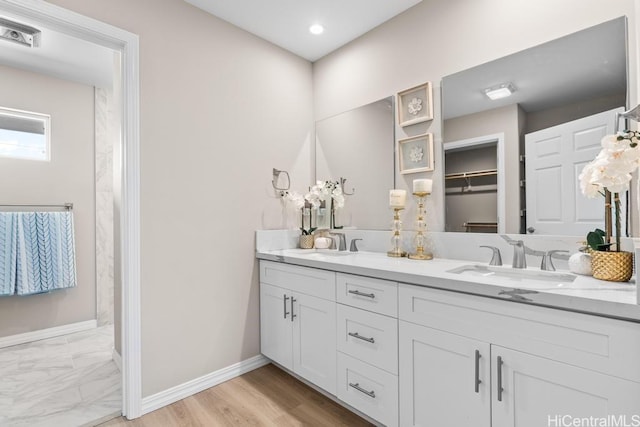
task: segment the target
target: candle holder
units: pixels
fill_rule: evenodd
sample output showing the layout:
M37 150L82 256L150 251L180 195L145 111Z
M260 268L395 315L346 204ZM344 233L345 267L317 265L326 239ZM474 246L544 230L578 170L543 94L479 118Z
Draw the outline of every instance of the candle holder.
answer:
M399 213L405 208L399 207L394 207L394 215L392 229L392 237L391 239L392 249L386 253L390 257L404 257L408 254L401 249L401 238L400 236L402 228L402 224Z
M417 198L418 210L416 224L417 231L414 240L416 247L416 252L408 255L408 258L415 260L429 260L433 259L433 254L425 250L427 239L425 235L426 227L426 214L425 203L426 197L431 193L423 192L414 192L413 195Z

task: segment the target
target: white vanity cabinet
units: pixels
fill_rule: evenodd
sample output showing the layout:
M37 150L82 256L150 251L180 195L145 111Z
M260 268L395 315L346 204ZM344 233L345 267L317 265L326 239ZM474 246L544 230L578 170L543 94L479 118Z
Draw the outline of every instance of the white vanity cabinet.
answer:
M612 417L617 424L640 419L640 324L631 322L444 290L447 284L431 277L421 286L265 260L260 260L261 350L264 355L385 426L492 427L534 427L565 424L579 418Z
M551 418L558 416L583 417L627 416L629 423L640 407L640 364L634 360L640 349L639 329L638 324L591 316L401 284L399 288L400 426L452 426L535 427L549 424Z
M261 352L274 361L334 395L336 394L336 314L335 291L335 273L327 271L266 261L260 261L260 310Z
M368 416L389 427L398 426L398 331L397 308L397 283L389 281L359 276L337 273L337 328L338 370L337 397Z

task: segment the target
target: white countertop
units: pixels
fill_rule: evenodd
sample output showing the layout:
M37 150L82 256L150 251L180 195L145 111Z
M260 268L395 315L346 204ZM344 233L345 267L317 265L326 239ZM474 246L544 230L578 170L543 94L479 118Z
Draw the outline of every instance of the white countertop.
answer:
M602 281L586 276L574 275L575 279L571 282L554 281L551 274L544 272L547 276L546 280L519 280L513 277L501 277L490 271L486 274L468 273L458 274L449 271L462 266L487 265L478 262L448 259L436 259L425 261L412 260L405 258L392 258L383 253L371 252L346 252L294 249L257 251L257 258L267 260L389 280L421 286L425 286L505 300L585 313L619 319L640 322L640 307L637 303L637 287L634 280L624 283ZM510 266L497 267L497 271L513 272ZM530 268L526 271L534 275L541 270L535 268ZM556 272L565 278L572 273L564 271Z

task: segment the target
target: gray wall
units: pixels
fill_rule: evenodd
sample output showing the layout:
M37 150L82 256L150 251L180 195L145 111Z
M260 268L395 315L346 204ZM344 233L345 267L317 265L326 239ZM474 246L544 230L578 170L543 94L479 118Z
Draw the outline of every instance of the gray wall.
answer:
M503 56L537 45L623 15L628 15L630 31L629 40L631 105L636 105L638 99L637 72L638 68L636 15L640 10L640 0L623 0L612 2L597 0L568 0L560 2L553 0L528 1L478 0L424 0L414 7L342 48L314 63L314 108L316 119L321 119L428 81L434 84L435 120L429 124L420 124L396 130L396 139L426 131L434 133L437 161L442 157L441 145L442 141L440 120L439 87L442 77ZM444 193L442 189L442 162L438 161L434 172L399 177L399 188L410 188L413 178L434 177L434 190L427 202L427 221L431 230L444 230Z
M51 162L45 162L0 158L0 203L19 204L41 204L74 202L74 212L78 287L72 289L31 296L14 296L0 298L0 336L6 336L94 319L96 315L95 256L94 149L94 87L87 86L0 65L0 104L5 107L50 114L52 134L51 141Z
M259 292L254 241L255 230L262 227L263 206L280 207L271 190L271 168L289 170L293 188L306 188L310 181L310 138L313 126L311 63L291 54L179 0L120 0L93 2L82 0L54 0L56 4L140 35L141 125L141 250L142 379L143 395L148 396L259 354Z

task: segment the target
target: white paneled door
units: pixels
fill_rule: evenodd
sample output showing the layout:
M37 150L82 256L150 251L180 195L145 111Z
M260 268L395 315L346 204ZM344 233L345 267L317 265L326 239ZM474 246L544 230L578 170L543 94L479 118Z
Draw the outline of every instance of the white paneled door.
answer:
M261 342L261 352L266 356L288 369L293 369L292 340L291 303L292 293L288 290L262 283L260 286L260 300L261 308L260 312Z
M490 427L491 421L490 344L457 335L401 321L399 340L400 425L410 427L459 427L463 426Z
M633 425L634 420L638 421L640 384L600 373L497 346L492 346L492 427L529 427L575 425ZM583 419L592 420L590 424L583 424Z
M624 110L619 108L525 135L526 169L526 221L528 233L566 235L584 235L596 228L604 228L604 204L602 198L588 199L581 194L578 177L585 165L594 159L601 149L601 140L606 134L614 134L615 112Z
M291 306L291 314L293 318L293 369L296 373L334 395L336 391L336 308L335 302L303 294L294 294Z

